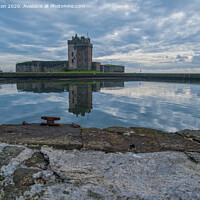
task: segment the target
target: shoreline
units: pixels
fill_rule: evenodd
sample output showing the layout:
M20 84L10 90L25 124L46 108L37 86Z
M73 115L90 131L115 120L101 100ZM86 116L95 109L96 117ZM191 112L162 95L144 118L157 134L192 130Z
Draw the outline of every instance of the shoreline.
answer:
M98 150L106 152L123 152L146 153L150 152L175 151L200 151L200 130L188 130L188 129L172 133L170 133L154 129L141 127L119 127L115 126L102 129L98 128L86 128L82 127L78 128L74 128L71 124L60 124L62 125L57 127L53 126L42 126L38 123L34 123L26 125L18 124L4 124L0 125L0 142L11 144L23 144L28 146L31 148L40 148L44 145L48 145L54 148L61 149L69 150L76 149L80 150L81 148L92 150Z
M196 81L200 81L200 74L194 73L52 73L54 72L49 73L39 72L35 73L30 72L26 73L14 72L11 73L7 72L3 72L1 73L0 74L0 79L51 79L117 79L121 78L128 79L152 80L179 80Z

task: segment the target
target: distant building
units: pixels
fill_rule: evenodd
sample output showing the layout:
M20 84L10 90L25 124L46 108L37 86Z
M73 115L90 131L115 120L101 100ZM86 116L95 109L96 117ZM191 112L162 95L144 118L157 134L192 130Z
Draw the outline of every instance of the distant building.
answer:
M104 72L122 72L122 74L125 70L125 66L113 65L103 65L102 66L100 62L92 62L92 54L93 44L91 44L90 39L91 38L85 38L84 36L78 37L76 33L75 37L74 35L71 40L68 40L68 61L30 61L19 63L16 64L16 72L61 72L77 70L80 71L87 71L94 70Z

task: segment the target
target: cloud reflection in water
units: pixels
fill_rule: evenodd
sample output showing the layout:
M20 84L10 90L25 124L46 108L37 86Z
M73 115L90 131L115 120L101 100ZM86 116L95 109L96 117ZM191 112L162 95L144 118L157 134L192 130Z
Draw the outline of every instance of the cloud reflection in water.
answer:
M31 123L41 122L41 115L57 116L61 117L61 123L75 123L80 124L85 127L97 127L102 128L110 126L136 126L153 128L162 130L172 132L184 129L200 129L200 114L197 112L200 104L200 89L199 85L191 84L168 83L154 82L123 82L102 82L90 84L84 84L58 83L49 85L48 83L33 83L2 84L0 90L0 123L20 123L24 120Z

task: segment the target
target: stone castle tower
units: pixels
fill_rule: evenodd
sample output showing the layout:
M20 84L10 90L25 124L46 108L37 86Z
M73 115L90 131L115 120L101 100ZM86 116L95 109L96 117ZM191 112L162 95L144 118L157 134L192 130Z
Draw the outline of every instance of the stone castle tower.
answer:
M93 69L92 68L92 50L93 46L90 42L90 38L86 38L82 36L83 37L79 38L76 33L75 37L72 37L72 40L68 40L68 60L69 70L84 70L84 71Z

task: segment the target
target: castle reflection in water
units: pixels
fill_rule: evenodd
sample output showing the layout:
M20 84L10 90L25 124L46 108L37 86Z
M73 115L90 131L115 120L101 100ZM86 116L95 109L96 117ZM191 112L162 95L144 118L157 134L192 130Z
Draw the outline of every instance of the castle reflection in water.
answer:
M124 87L124 81L120 80L121 81L105 81L93 82L95 81L87 82L73 82L75 83L69 82L46 82L21 82L17 83L17 87L18 91L22 91L38 93L50 93L50 92L54 93L69 92L69 109L68 111L74 114L78 115L85 116L86 113L90 113L93 107L92 106L92 93L100 91L101 88L112 87Z

